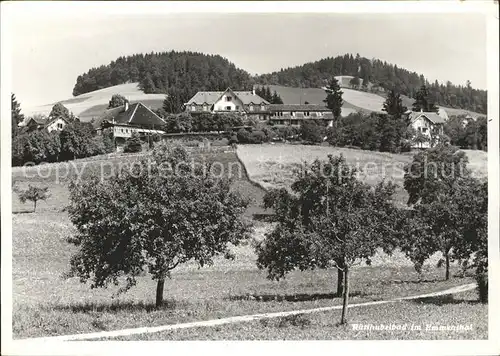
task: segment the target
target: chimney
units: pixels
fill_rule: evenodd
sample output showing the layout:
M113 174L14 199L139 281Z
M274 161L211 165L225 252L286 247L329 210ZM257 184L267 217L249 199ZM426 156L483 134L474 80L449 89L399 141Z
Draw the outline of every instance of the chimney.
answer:
M423 113L423 108L422 109L421 107L420 112Z
M128 100L125 100L125 106L124 104L125 111L128 111L129 107L129 103Z
M253 87L252 91L252 95L256 95L255 90Z

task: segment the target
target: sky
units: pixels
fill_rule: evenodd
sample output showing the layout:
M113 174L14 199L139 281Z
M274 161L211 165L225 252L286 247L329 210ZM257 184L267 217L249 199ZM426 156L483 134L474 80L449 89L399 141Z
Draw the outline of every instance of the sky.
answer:
M486 89L486 22L483 15L475 14L340 14L212 13L194 13L150 15L105 15L97 13L92 16L82 16L75 12L57 13L41 16L27 14L11 17L12 67L12 89L23 107L47 104L70 98L77 76L96 66L106 64L120 56L154 51L189 50L221 55L252 74L259 74L318 60L324 57L358 53L366 58L377 58L424 75L430 81L450 82L463 85L469 79L476 88Z

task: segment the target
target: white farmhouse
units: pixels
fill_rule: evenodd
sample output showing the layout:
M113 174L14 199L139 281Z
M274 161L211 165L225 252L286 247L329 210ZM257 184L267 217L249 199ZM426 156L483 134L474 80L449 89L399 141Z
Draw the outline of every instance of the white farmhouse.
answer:
M431 135L436 135L438 136L443 134L443 125L446 120L436 112L424 112L410 112L409 115L410 126L416 131L427 137L427 141L423 142L415 143L414 146L416 148L427 148L431 147Z
M258 95L253 91L234 91L229 88L222 92L216 91L203 91L197 92L186 104L184 102L185 110L193 115L205 113L236 113L248 117L253 117L260 120L266 120L269 115L269 102Z

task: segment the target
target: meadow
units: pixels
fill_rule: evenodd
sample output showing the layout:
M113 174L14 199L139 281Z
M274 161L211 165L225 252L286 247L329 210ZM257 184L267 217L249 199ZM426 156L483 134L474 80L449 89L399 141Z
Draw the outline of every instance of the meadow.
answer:
M127 293L118 295L115 285L105 289L91 289L76 278L62 278L69 267L69 260L76 248L65 241L75 231L64 208L69 200L67 185L70 179L96 173L108 174L122 163L135 161L140 155L113 155L37 167L13 169L12 178L21 187L31 184L48 186L52 196L45 202L39 203L36 212L32 212L30 204L22 204L13 196L12 238L13 260L13 336L20 338L111 330L132 327L153 326L257 313L313 308L340 304L342 299L332 293L335 289L337 272L333 270L297 271L289 274L286 279L277 282L266 279L266 271L257 270L253 244L261 239L273 226L269 223L256 221L252 239L239 246L233 246L234 260L216 258L213 265L201 269L191 263L178 267L165 285L165 305L158 309L154 308L155 282L146 273L138 278L138 284ZM487 305L476 304L475 291L449 299L419 303L413 302L401 302L396 309L391 305L351 311L351 322L366 322L379 323L391 320L422 320L421 314L431 321L444 320L459 322L466 319L475 326L472 331L464 333L450 332L444 333L378 334L354 333L336 325L339 319L338 311L312 315L295 320L281 319L222 327L180 331L179 332L136 336L135 339L304 339L382 338L486 338ZM445 282L443 269L436 268L434 258L427 263L422 274L417 274L408 260L401 253L390 256L380 253L374 258L372 267L360 266L352 271L352 303L387 299L442 290L474 281L469 275L461 276L457 267L452 267L453 278ZM248 218L266 212L259 206L265 191L256 184L248 181L247 170L252 177L253 165L245 162L246 167L231 186L253 200L246 214ZM220 149L215 151L194 153L198 160L221 162L224 167L239 162L234 151ZM307 153L305 146L289 146L294 148L295 155ZM245 161L240 149L249 151L250 147L240 147L237 154ZM70 172L65 176L61 173L63 168ZM322 147L306 146L322 151ZM353 150L352 157L361 152Z
M370 185L374 185L383 180L392 182L398 185L395 196L396 203L401 206L405 206L408 196L403 188L404 172L404 166L412 161L413 153L397 154L336 147L303 145L271 144L261 145L239 145L237 151L238 156L246 167L250 179L266 189L273 188L289 187L294 178L295 171L302 169L315 159L326 159L328 155L343 155L349 165L359 171L359 178ZM481 151L465 150L469 160L469 167L476 177L487 177L487 152Z

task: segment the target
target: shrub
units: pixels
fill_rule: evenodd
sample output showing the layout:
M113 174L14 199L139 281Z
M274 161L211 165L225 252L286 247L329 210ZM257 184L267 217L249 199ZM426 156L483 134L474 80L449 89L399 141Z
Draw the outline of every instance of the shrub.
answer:
M110 153L115 151L115 145L112 136L112 131L109 129L104 129L101 136L104 147L105 154L106 153Z
M131 153L140 152L142 151L142 142L138 134L134 133L133 133L131 137L126 140L125 143L123 151L127 153Z
M238 130L237 135L237 139L239 143L244 143L242 144L249 143L251 139L250 137L251 133L247 130L243 128L242 128Z
M324 126L312 120L308 120L302 122L300 129L300 133L302 140L309 142L313 144L322 142L326 132Z
M259 131L252 131L252 133L250 135L250 142L248 142L254 144L261 143L267 141L267 137L265 133L263 131L257 130Z
M229 144L231 145L235 145L235 144L239 143L238 139L236 134L232 134L229 140Z

